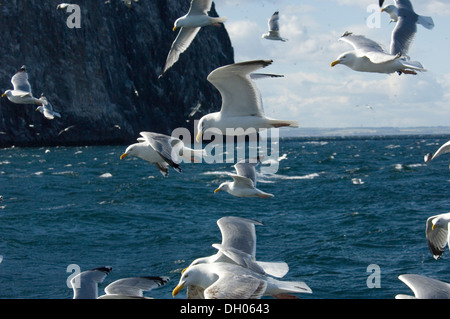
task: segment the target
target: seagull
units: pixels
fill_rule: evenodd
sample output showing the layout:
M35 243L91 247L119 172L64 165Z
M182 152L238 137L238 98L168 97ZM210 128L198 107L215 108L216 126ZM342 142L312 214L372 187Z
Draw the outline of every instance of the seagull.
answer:
M391 22L396 22L396 25L392 33L390 52L391 55L401 54L402 56L406 56L411 43L417 31L417 24L420 24L428 29L434 28L434 23L432 17L421 16L415 13L412 5L409 0L395 0L396 5L389 5L382 8L381 11L388 13L391 17ZM380 8L385 0L379 0Z
M445 248L450 242L449 230L450 220L450 213L443 214L432 216L427 219L426 228L426 236L428 245L431 252L434 258L437 259L443 254Z
M261 275L269 275L275 277L282 278L289 270L288 265L284 262L265 262L257 261L255 257L256 253L256 236L255 225L264 225L260 222L255 220L233 216L226 216L221 218L217 221L222 237L222 243L211 245L218 250L216 254L206 257L197 258L186 268L181 272L183 273L192 266L203 264L224 263L229 263L238 265L248 269ZM188 298L194 299L197 298L203 298L203 289L191 285L188 290ZM279 298L286 298L286 296L280 294Z
M73 290L73 299L126 299L145 298L142 293L164 285L169 281L169 278L164 276L158 277L153 276L147 277L133 277L120 279L109 284L105 289L106 295L98 296L98 284L103 282L107 276L112 271L112 267L108 266L104 266L86 271L84 271L72 278L70 282Z
M220 185L214 192L225 191L234 196L241 197L251 197L270 198L275 196L272 194L266 193L256 188L256 173L255 166L259 164L257 162L253 163L248 160L242 160L233 166L236 170L237 174L228 174L234 180L231 182L225 182Z
M424 159L425 163L428 163L435 158L443 154L450 152L450 140L449 140L440 147L439 148L433 155L433 153L429 153L424 156Z
M426 71L419 62L408 60L400 54L393 55L388 53L376 42L361 35L354 35L350 32L346 32L341 36L340 40L348 43L353 46L354 50L343 53L337 59L331 63L332 68L338 64L342 64L356 71L362 72L385 73L387 74L396 72L400 74L403 73L416 75L418 71Z
M76 125L72 125L70 126L65 128L58 133L58 137L59 136L64 133L76 127Z
M398 277L401 281L405 283L413 292L414 296L407 295L403 294L399 294L394 297L397 299L450 299L450 284L439 280L427 277L422 275L412 274L403 274Z
M162 134L150 132L142 132L139 134L143 137L138 138L138 143L130 145L120 157L121 160L128 156L135 156L147 161L156 165L156 166L163 176L167 177L169 172L168 167L170 166L181 174L182 170L177 162L181 162L181 158L188 162L193 161L196 157L204 155L204 150L195 150L185 147L183 142L177 138Z
M159 76L160 79L165 72L177 62L181 53L183 53L190 45L202 27L210 25L215 25L217 26L226 21L226 17L211 17L207 15L211 8L212 0L191 0L190 7L187 14L177 19L174 24L173 31L180 29L178 35L174 41L168 54L164 68L162 72Z
M12 77L11 82L14 88L13 90L6 90L0 97L6 97L12 102L16 104L27 104L44 105L44 101L40 99L35 98L32 94L31 86L28 80L28 76L25 65L23 65L16 74Z
M56 117L55 116L60 118L61 116L59 112L54 111L52 106L45 96L44 95L42 92L40 99L41 100L43 101L43 105L38 106L36 109L36 111L38 111L42 113L47 119L52 120Z
M279 27L279 11L276 11L270 18L268 21L268 32L262 35L261 38L271 40L279 40L285 42L287 41L287 39L280 36Z
M210 264L199 264L188 268L182 275L178 284L173 290L172 295L175 296L187 285L188 289L195 286L197 290L202 291L204 299L259 299L265 296L282 296L288 293L312 293L312 291L304 282L282 281L257 273L248 268L242 267L235 264L224 262L219 262Z
M255 60L227 65L214 70L208 75L207 80L215 86L220 92L222 99L221 111L207 114L200 119L198 123L196 141L199 142L202 135L208 129L220 131L222 134L229 135L238 134L235 129L242 129L246 131L249 129L263 129L285 127L299 127L298 121L288 120L278 120L269 118L264 115L262 100L260 92L251 77L251 73L261 68L266 67L272 63L272 60ZM233 134L228 134L230 129Z

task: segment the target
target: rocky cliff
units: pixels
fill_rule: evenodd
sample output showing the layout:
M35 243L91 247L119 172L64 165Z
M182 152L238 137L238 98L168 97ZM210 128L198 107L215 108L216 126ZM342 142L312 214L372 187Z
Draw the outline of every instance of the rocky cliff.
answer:
M142 130L170 134L176 127L185 127L193 131L193 120L203 115L199 112L187 122L189 111L199 102L203 113L218 110L221 103L220 93L206 80L208 74L216 68L234 62L233 49L225 27L203 27L188 49L179 60L162 78L158 79L172 43L178 32L172 31L174 21L187 12L191 0L142 0L133 3L131 9L119 0L74 0L81 10L78 20L75 11L57 10L58 1L0 0L0 31L2 42L0 49L0 90L12 89L11 78L22 65L26 65L34 96L38 97L43 93L62 117L49 121L31 105L16 105L4 98L0 100L0 146L21 145L29 146L56 145L120 144L134 142ZM213 6L210 15L218 16ZM70 126L70 130L60 133L63 129Z

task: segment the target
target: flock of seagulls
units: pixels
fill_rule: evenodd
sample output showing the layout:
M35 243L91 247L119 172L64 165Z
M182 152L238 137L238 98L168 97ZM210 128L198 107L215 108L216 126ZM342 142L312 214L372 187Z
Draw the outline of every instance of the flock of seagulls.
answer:
M243 299L270 296L276 298L298 298L292 294L313 292L303 281L281 281L290 269L285 262L262 262L256 260L256 236L255 225L263 225L257 221L229 215L216 221L222 234L222 243L212 245L218 251L214 255L196 259L182 272L179 282L171 294L175 296L186 286L188 298L226 298ZM254 80L263 77L281 77L275 74L261 74L255 72L272 64L273 60L253 60L222 66L212 71L206 79L221 93L222 103L220 111L203 115L198 122L196 141L200 142L203 134L212 129L220 131L224 135L237 134L236 129L264 129L299 126L298 121L273 119L265 116L260 92ZM411 61L407 55L411 43L417 31L417 23L428 29L435 27L432 18L415 14L410 0L395 0L395 5L383 6L385 0L379 0L381 11L388 13L396 25L392 33L390 51L386 52L378 43L363 36L347 32L339 39L350 44L354 50L343 53L331 65L343 64L356 71L385 73L412 74L425 70L419 62ZM168 176L170 167L178 172L182 172L179 164L182 159L189 162L200 160L206 155L204 150L196 150L186 147L181 140L170 136L153 132L141 132L137 143L130 145L120 157L135 156L155 165L163 176ZM104 280L112 268L107 266L83 272L71 280L75 298L144 298L142 293L162 286L169 281L169 277L142 277L124 278L112 283L105 288L105 295L98 296L98 284ZM221 25L227 18L208 16L213 0L191 0L189 11L174 22L173 31L180 30L168 53L160 78L178 61L181 54L186 51L202 27ZM221 183L214 192L224 191L236 197L248 197L271 198L273 194L266 193L256 188L256 163L246 159L233 165L237 174L229 174L233 181ZM13 90L7 90L1 95L16 104L38 105L37 110L50 120L61 116L42 93L40 99L33 96L25 65L12 78ZM450 213L429 217L426 224L426 238L433 257L439 259L449 242ZM418 275L401 275L399 279L412 288L416 298L450 297L450 285L437 280ZM278 10L268 20L268 32L260 37L269 40L288 41L280 35ZM433 154L428 154L423 158L427 163L438 156L450 151L450 140ZM199 112L201 104L197 104L190 114ZM56 9L66 9L69 4L62 3ZM123 1L127 6L131 6L132 0ZM399 294L396 298L413 298ZM60 132L62 134L74 126Z
M281 299L297 299L292 293L313 293L307 284L301 281L283 281L275 278L282 278L290 270L286 262L264 262L256 261L256 236L255 225L263 225L260 221L233 216L221 217L217 222L222 235L222 244L212 244L219 251L211 256L196 259L186 268L182 272L179 282L172 292L174 297L186 286L188 299L258 299L264 296L269 296Z

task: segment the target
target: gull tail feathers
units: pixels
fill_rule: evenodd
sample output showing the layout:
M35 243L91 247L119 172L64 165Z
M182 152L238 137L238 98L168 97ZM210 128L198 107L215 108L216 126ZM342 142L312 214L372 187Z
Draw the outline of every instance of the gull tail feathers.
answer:
M212 24L216 24L223 23L227 21L227 18L225 17L212 17L210 18L212 23Z
M419 71L424 72L426 72L427 71L420 62L416 61L409 61L403 60L402 63L405 67L410 69Z
M432 18L427 16L419 16L418 19L417 23L422 25L424 27L430 30L434 28L434 22Z
M268 286L267 291L270 291L274 295L286 293L312 293L311 289L305 282L301 281L283 281L268 277Z

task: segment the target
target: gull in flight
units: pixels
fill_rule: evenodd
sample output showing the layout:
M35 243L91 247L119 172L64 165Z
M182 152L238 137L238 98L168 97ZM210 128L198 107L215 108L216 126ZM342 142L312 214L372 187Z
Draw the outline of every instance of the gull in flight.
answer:
M82 272L71 279L70 281L73 291L73 299L138 299L147 298L143 296L143 292L151 290L165 285L169 280L169 278L164 276L158 277L153 276L149 277L133 277L120 279L109 284L105 289L105 295L98 296L98 284L103 282L112 269L110 266L106 266Z
M331 63L332 68L338 64L342 64L356 71L363 72L385 73L388 74L396 72L400 74L404 73L416 75L418 71L426 71L420 63L415 61L410 61L399 53L397 54L391 54L386 52L381 45L376 42L361 35L353 35L351 32L347 32L339 39L353 46L354 50L343 53L337 59Z
M225 182L220 185L214 192L225 191L234 196L241 197L251 197L270 198L275 196L272 194L266 193L256 188L256 173L255 166L259 164L257 162L253 163L248 160L243 160L234 165L236 170L237 174L228 174L234 180L231 182Z
M33 97L31 86L28 80L28 76L25 65L20 68L20 70L11 78L11 82L13 85L14 90L7 90L3 93L1 97L6 97L12 102L16 104L27 104L44 105L46 101Z
M271 40L279 40L284 42L288 40L287 39L280 36L279 27L279 11L276 11L270 18L268 21L268 32L262 35L261 38Z
M202 27L212 25L219 25L227 20L225 17L211 17L207 14L211 10L212 0L192 0L187 14L177 19L174 24L173 31L180 29L178 35L174 41L168 54L164 68L159 77L162 77L165 72L177 62L180 56L190 45Z
M186 279L195 276L186 275L186 272L190 273L190 270L194 269L193 273L214 272L214 268L223 269L225 274L228 271L240 273L244 276L255 277L249 281L249 290L246 294L235 297L243 298L252 296L258 286L262 288L254 297L260 297L260 294L289 299L297 297L286 294L289 292L312 292L304 282L284 282L285 287L293 288L295 291L281 290L270 290L264 291L267 285L266 282L279 283L278 281L266 276L271 276L281 278L289 271L288 265L284 262L266 262L256 261L256 238L255 225L264 225L260 222L255 220L232 216L221 217L217 222L222 235L222 240L221 244L213 244L214 248L219 249L216 254L206 257L202 257L195 260L186 268L182 272L182 276L179 283L173 292L174 296L186 286L187 288L187 297L190 299L196 299L211 298L215 296L212 290L206 290L211 283L204 284ZM202 276L199 276L198 280L202 281ZM232 293L230 290L226 293Z
M42 92L40 99L41 100L45 103L44 104L37 107L36 110L37 111L41 112L47 119L52 120L56 117L61 117L60 113L54 111L52 106Z
M450 217L450 213L443 214L432 216L427 219L426 228L426 235L427 241L430 251L435 259L438 259L443 253L446 246L449 245L450 239L449 233Z
M221 111L207 114L200 119L198 123L196 140L199 142L203 134L209 129L214 132L218 131L222 134L227 135L238 135L240 130L236 129L242 129L243 133L249 129L264 129L284 127L299 127L298 122L293 120L280 120L269 118L264 115L262 99L261 95L251 75L255 71L271 64L273 60L257 60L253 61L242 62L224 66L213 71L208 75L207 80L215 86L220 92L222 99ZM266 77L269 75L261 75ZM231 134L227 134L232 130Z
M429 153L424 156L424 159L425 163L429 163L430 161L443 154L450 152L450 141L448 141L445 143L440 147L438 149L435 153Z
M391 17L391 22L396 22L396 25L392 33L391 39L390 54L394 55L399 54L403 56L407 56L407 53L417 31L417 24L420 24L428 29L434 28L434 23L432 17L421 16L415 13L412 5L409 0L395 0L396 5L389 5L382 8L381 11L388 13ZM379 0L380 8L385 0Z
M178 163L183 160L189 162L193 161L197 156L204 156L204 150L195 150L185 147L183 142L177 138L162 134L150 132L141 132L137 143L130 145L120 157L121 160L128 156L135 156L147 161L156 165L156 166L163 176L167 177L169 172L168 167L170 166L181 174L182 171Z

